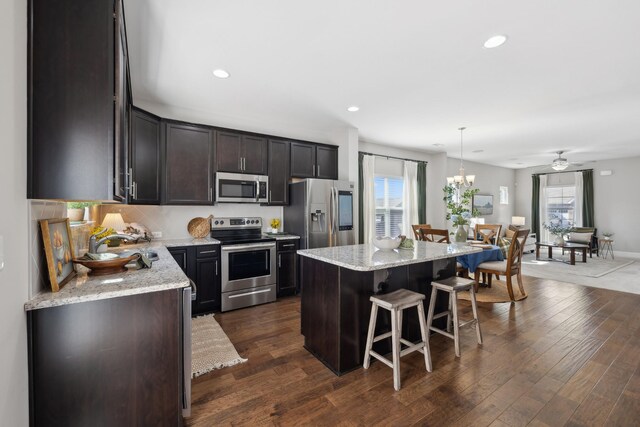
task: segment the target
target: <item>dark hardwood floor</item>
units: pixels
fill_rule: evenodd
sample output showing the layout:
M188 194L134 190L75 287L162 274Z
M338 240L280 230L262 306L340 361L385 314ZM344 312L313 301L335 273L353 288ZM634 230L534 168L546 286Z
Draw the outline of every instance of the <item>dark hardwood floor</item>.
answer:
M186 425L201 426L224 425L413 425L525 426L590 425L637 426L640 421L640 295L630 294L534 278L524 278L529 298L514 304L480 304L480 315L485 345L477 347L473 329L462 328L462 357L455 359L453 342L440 335L430 337L434 373L425 372L423 356L416 352L401 359L402 390L394 392L391 368L375 361L369 370L360 369L340 377L334 375L302 347L303 338L300 334L300 301L298 297L285 298L271 304L215 315L218 321L247 363L215 371L193 380L193 412ZM461 300L462 316L470 316L470 305Z

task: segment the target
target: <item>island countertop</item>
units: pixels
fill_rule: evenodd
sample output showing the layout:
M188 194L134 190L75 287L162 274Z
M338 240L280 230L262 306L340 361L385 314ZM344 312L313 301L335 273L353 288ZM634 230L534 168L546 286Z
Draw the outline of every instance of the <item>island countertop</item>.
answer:
M397 249L390 251L379 250L372 244L364 244L322 248L298 250L299 255L311 258L342 267L358 271L371 271L454 257L483 251L483 249L466 245L437 243L418 241L414 241L414 249Z
M165 290L183 288L190 285L190 281L176 262L162 242L153 242L149 247L158 253L159 259L153 263L151 268L137 270L131 267L125 272L102 276L88 276L88 269L82 266L76 266L78 275L57 292L44 291L36 295L26 303L24 307L26 311L77 303ZM124 249L134 250L148 245L127 245Z

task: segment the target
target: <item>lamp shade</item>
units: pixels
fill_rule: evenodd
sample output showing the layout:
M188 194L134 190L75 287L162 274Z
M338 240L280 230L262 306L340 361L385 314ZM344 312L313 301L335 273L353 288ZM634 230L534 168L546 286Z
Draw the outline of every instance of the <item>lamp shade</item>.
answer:
M101 225L105 228L111 228L117 232L123 231L126 227L125 223L121 214L119 213L107 213Z
M521 226L525 225L525 217L519 216L513 216L512 219L512 224L517 226Z

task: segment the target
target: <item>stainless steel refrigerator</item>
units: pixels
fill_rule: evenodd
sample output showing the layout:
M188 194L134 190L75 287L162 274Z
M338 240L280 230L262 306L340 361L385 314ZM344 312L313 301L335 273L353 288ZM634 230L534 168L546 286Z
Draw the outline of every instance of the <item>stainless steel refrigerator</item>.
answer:
M354 186L353 182L316 179L305 179L307 180L289 184L290 205L284 207L284 231L301 236L300 249L306 249L348 245L355 244L354 219Z

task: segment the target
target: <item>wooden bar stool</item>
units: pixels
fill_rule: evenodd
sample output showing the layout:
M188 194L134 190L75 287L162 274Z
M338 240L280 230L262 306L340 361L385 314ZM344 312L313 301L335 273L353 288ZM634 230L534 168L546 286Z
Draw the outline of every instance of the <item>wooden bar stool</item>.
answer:
M446 279L432 282L432 290L428 313L427 325L429 330L443 335L454 340L456 357L460 357L460 347L459 328L470 324L475 326L478 344L482 344L482 336L478 316L476 298L475 293L473 288L474 280L457 277L451 277ZM463 291L469 291L473 313L473 319L461 324L458 317L457 293ZM449 308L447 311L434 315L436 297L438 290L449 293ZM433 320L447 316L447 331L432 326ZM450 333L452 321L454 333Z
M405 289L401 289L388 294L372 296L370 300L372 304L371 316L368 331L363 367L368 370L370 363L370 356L374 357L393 369L394 388L396 391L400 390L400 358L414 351L418 351L424 354L425 363L427 371L431 372L432 368L423 303L425 296ZM418 312L422 341L416 344L402 338L402 310L416 306ZM391 314L391 331L374 337L378 307L389 310ZM392 361L372 350L373 343L391 337L392 341ZM402 344L408 346L404 350L400 349Z

